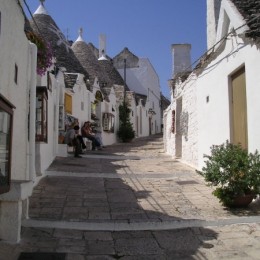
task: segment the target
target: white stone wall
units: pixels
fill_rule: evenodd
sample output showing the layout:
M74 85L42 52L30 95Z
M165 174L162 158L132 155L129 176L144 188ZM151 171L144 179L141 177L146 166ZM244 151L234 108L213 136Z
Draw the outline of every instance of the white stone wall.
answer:
M246 73L247 113L248 125L248 146L250 153L260 149L260 136L259 138L260 124L256 119L260 112L260 104L258 100L260 93L258 86L260 81L260 77L258 69L260 66L260 51L256 46L249 44L244 44L241 39L232 37L226 43L224 51L205 68L201 74L198 74L198 79L193 73L183 84L176 86L177 90L184 86L183 91L178 95L182 97L182 112L188 112L189 117L188 132L188 140L185 140L185 136L182 136L182 160L185 162L198 168L202 168L204 164L204 154L210 154L210 146L220 144L230 139L231 128L230 117L230 103L231 101L229 93L230 89L230 76L241 67L245 65ZM165 118L166 122L165 135L165 148L167 153L174 156L176 152L175 135L170 133L171 121L171 110L176 109L176 99L172 99L171 109L167 109Z
M144 58L140 58L139 61L139 68L134 69L137 77L144 87L146 88L147 92L147 102L146 107L148 108L147 113L149 109L152 109L156 114L152 115L152 134L160 133L161 131L161 115L160 98L160 94L161 90L160 87L159 78L155 70L149 60L150 59Z
M198 104L199 150L199 167L201 168L204 163L203 154L209 154L211 145L215 144L216 145L231 139L230 138L230 110L229 105L231 101L229 96L230 82L230 75L240 68L241 66L245 66L246 80L247 109L248 129L248 149L252 152L257 149L260 150L260 135L258 134L260 130L260 125L259 120L256 120L260 112L260 104L258 100L260 93L259 85L260 79L259 69L260 65L260 52L258 48L249 44L245 45L239 38L230 38L226 43L225 50L219 55L217 59L213 60L199 77L197 82L198 92ZM209 96L209 102L206 104L206 97Z
M16 0L2 0L0 3L1 21L0 42L0 92L2 96L15 106L13 117L12 155L11 156L12 160L11 169L11 187L9 192L0 195L0 240L6 240L16 242L20 241L21 222L23 215L27 216L27 208L22 206L26 204L27 198L31 195L33 184L31 180L34 172L30 172L29 162L28 156L34 156L29 149L28 140L28 135L29 95L31 84L36 72L36 68L31 65L36 62L36 58L33 54L33 48L28 41L24 32L24 18L21 9ZM15 64L18 69L18 74L17 83L14 82L15 74Z
M48 126L47 135L47 143L43 142L36 142L36 175L39 176L44 175L45 170L47 169L54 159L56 155L56 144L58 143L57 132L56 120L58 120L57 114L55 117L56 109L56 96L57 90L55 84L55 79L52 84L52 91L48 91L48 109L47 122ZM42 84L44 85L44 79Z
M13 127L12 154L13 162L11 166L12 179L29 179L29 175L27 169L27 158L28 130L29 95L29 88L31 71L29 43L24 32L24 16L23 16L20 8L15 0L4 0L0 2L1 21L0 44L0 93L10 102L15 106L13 120ZM14 81L15 63L18 68L18 82L17 85Z
M207 48L209 49L214 45L216 41L217 27L219 17L220 5L222 0L207 0Z
M173 104L172 104L165 110L164 115L164 129L163 133L164 145L164 152L175 157L175 134L172 133L172 128L171 130L172 122L172 110Z
M246 85L248 136L248 149L250 153L260 149L260 124L258 118L260 111L260 105L259 101L260 91L259 85L260 79L259 69L260 65L260 56L259 45L257 46L251 42L246 42L241 38L232 34L225 40L215 46L214 58L208 56L207 63L204 68L200 71L193 72L183 84L177 84L177 97L182 97L182 112L188 111L189 119L188 140L182 139L182 158L184 162L191 164L200 169L204 166L204 154L210 154L210 146L220 144L230 139L231 133L231 111L230 106L232 101L230 96L231 82L231 75L241 68L245 66ZM208 0L208 43L210 47L221 39L228 32L233 28L239 28L236 35L243 35L243 32L249 28L246 26L240 26L244 24L243 18L230 0ZM164 138L166 152L173 155L176 154L176 136L171 134L169 130L171 122L171 110L176 108L176 97L171 96L171 108L168 108L164 115L165 127L165 134ZM179 90L183 87L183 92Z
M142 112L142 118L143 120L141 124L142 126L142 131L139 130L139 136L149 136L149 120L147 114L150 107L156 114L152 116L152 134L161 133L161 125L162 123L160 101L160 94L161 90L160 87L159 78L157 74L149 60L150 59L144 58L139 58L139 63L137 68L126 68L126 82L130 89L139 94L147 95L146 110ZM118 69L118 71L123 78L124 76L124 69ZM140 122L140 112L136 114L138 118ZM134 118L133 122L134 126L136 121ZM139 125L140 129L140 123Z
M85 84L83 80L83 76L82 74L78 74L77 82L76 83L73 88L73 92L69 91L72 96L73 101L72 104L72 115L77 118L78 118L80 126L81 126L84 122L89 120L90 112L90 104L88 101L89 92L87 89ZM93 100L94 98L94 94L96 93L96 89L90 94L92 97Z
M146 102L145 107L140 103L140 104L138 107L139 114L138 112L139 120L139 136L141 137L148 136L149 134L149 114L148 116L149 103Z
M175 92L171 94L173 94L171 106L170 105L164 114L164 123L165 127L164 132L165 149L166 153L171 155L174 157L176 156L186 163L194 167L197 167L198 153L198 142L197 111L196 88L196 82L197 78L195 74L191 74L187 80L183 83L177 83L176 85ZM176 119L175 128L175 133L172 133L172 110L176 110L175 121ZM182 100L181 104L181 108L176 106L181 103L178 103L178 100ZM178 140L179 137L182 140ZM180 116L177 115L180 113Z
M109 102L103 101L105 102L105 106L103 106L102 114L103 113L111 113L115 116L114 119L114 132L110 132L102 131L102 137L103 145L110 145L116 143L117 138L116 134L117 130L117 118L119 115L116 111L116 97L115 93L114 88L112 88L109 97ZM101 130L103 129L102 124L102 117L101 120Z
M182 109L181 123L182 127L182 145L183 143L182 152L182 158L187 163L195 167L197 166L198 154L198 139L197 110L196 87L196 83L197 77L193 74L191 74L187 81L185 85L185 90L183 94Z

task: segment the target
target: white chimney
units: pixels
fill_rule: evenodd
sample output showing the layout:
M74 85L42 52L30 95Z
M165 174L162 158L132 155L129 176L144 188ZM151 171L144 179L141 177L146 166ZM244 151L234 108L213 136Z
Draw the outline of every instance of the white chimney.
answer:
M173 44L171 45L172 51L172 78L174 78L178 73L190 71L192 70L191 65L191 45L189 44Z
M217 27L219 18L219 15L221 3L222 0L207 0L207 49L210 49L216 42Z

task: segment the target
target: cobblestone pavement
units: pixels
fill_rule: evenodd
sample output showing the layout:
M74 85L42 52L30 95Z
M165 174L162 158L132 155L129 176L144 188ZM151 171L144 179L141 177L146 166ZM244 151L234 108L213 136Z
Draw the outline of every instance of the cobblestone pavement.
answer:
M166 155L162 152L163 146L161 135L137 139L131 143L108 146L101 151L90 151L84 154L82 158L69 157L56 159L46 172L46 177L42 178L34 189L30 202L29 214L30 218L22 223L22 238L19 244L11 244L0 240L0 260L17 260L22 252L32 253L37 252L37 256L23 254L23 259L51 260L59 259L72 260L101 259L122 259L126 260L159 259L260 259L260 200L255 200L247 209L237 209L229 210L223 207L212 194L212 188L206 186L202 177L193 169Z

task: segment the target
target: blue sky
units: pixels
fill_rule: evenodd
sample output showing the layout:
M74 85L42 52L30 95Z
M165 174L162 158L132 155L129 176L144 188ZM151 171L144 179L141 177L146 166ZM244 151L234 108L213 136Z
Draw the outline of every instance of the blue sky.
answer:
M51 0L46 0L44 4L47 11L55 21L60 29L69 40L76 40L78 36L78 31L81 26L83 29L83 37L86 42L92 42L97 48L99 45L99 34L105 34L107 42L107 54L112 58L126 47L132 52L139 57L148 57L159 77L162 93L169 98L170 94L167 81L171 78L172 66L171 44L190 43L192 46L191 54L192 58L192 62L198 59L206 50L206 0L75 0L71 1ZM31 11L34 12L39 5L39 0L26 0Z

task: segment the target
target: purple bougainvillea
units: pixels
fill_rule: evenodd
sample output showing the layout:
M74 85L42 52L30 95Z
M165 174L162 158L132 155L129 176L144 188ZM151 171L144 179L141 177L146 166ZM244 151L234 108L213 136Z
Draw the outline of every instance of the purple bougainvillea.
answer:
M52 64L53 52L50 44L43 39L42 38L42 37L38 35L33 32L28 32L26 33L28 40L29 40L36 45L38 49L37 54L37 74L41 76L45 75L45 74L47 70Z

